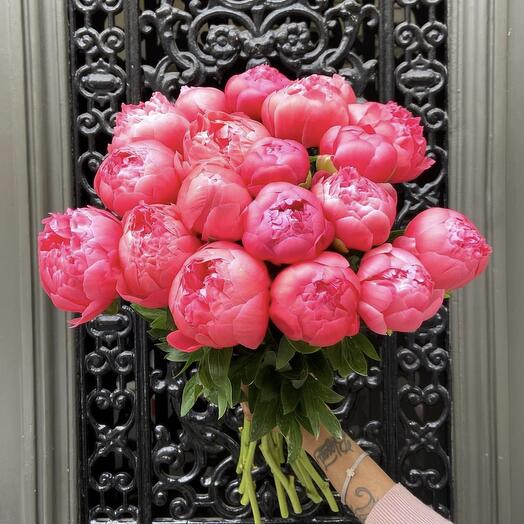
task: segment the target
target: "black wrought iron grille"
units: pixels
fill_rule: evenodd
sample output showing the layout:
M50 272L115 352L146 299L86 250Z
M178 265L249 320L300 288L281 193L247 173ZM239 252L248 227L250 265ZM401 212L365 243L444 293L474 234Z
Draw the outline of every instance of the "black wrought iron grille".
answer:
M292 77L313 73L339 73L351 80L359 96L386 101L394 98L422 117L435 166L420 179L403 187L401 222L428 206L447 204L446 0L372 0L358 1L297 0L69 0L72 124L77 205L101 205L92 188L93 178L110 142L115 113L123 102L135 103L157 89L174 99L182 85L223 85L229 76L261 62L271 63ZM78 334L79 455L79 488L81 522L132 519L144 524L155 522L251 522L249 511L240 505L234 466L238 449L239 412L231 412L218 424L215 407L200 402L184 420L177 417L184 378L174 378L176 365L167 362L147 338L143 325L125 305L117 315L99 317ZM365 378L354 375L337 383L345 399L335 410L346 430L395 478L445 516L453 515L450 431L450 365L447 310L445 306L418 334L377 339L384 360ZM280 522L276 515L276 496L263 468L255 472L262 510L269 522ZM338 522L325 507L306 503L304 514L289 522ZM344 522L356 522L349 512L344 512Z

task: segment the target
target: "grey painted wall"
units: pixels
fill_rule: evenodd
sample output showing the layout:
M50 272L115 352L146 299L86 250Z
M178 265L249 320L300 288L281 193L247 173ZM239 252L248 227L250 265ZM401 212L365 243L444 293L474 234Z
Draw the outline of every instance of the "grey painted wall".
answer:
M509 46L508 55L507 144L507 172L506 183L507 205L507 223L506 236L508 249L507 264L508 291L507 296L509 363L509 408L511 416L509 430L510 437L511 477L511 493L513 522L524 522L524 348L524 280L523 276L524 268L524 30L524 1L512 0L509 11L508 38Z

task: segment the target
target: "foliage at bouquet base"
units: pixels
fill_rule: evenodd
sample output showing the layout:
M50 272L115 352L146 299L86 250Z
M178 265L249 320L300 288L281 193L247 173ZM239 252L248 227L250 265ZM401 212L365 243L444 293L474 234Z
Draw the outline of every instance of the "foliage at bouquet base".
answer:
M256 450L270 469L274 480L281 517L288 518L290 510L299 515L302 510L295 483L300 483L308 498L314 503L325 501L333 512L340 511L329 485L309 459L302 447L302 430L317 436L322 426L335 436L343 435L340 423L329 408L329 404L338 403L344 398L333 390L335 375L345 377L352 373L368 375L368 359L379 361L380 357L367 337L360 333L352 337L346 337L332 346L322 348L282 336L278 341L270 328L259 349L253 352L242 347L216 349L203 347L193 352L174 352L165 339L175 326L168 309L148 309L133 303L133 307L149 324L152 338L159 340L158 347L164 351L168 360L183 363L178 375L193 370L184 387L179 415L186 416L201 395L218 407L218 416L222 417L226 410L242 402L246 413L244 424L240 429L240 448L236 472L240 479L239 488L242 505L250 504L255 523L261 522L256 495L256 486L252 476Z
M302 512L295 486L299 484L312 502L326 501L334 512L339 510L329 486L301 448L303 431L318 435L321 427L338 437L342 428L328 406L342 399L333 389L335 375L367 374L368 360L380 359L365 333L412 332L437 313L448 293L469 283L485 270L492 250L474 224L459 212L440 208L424 209L405 226L397 223L398 196L394 184L413 181L433 164L419 118L395 103L358 102L349 82L340 76L313 75L293 81L266 64L230 78L224 92L212 87L185 87L174 104L159 92L138 105L124 105L116 120L113 140L94 180L94 189L107 210L85 207L46 217L38 240L40 276L43 288L58 309L81 314L71 325L87 323L119 299L127 300L150 325L150 334L170 361L176 361L187 376L179 414L186 415L201 395L217 406L219 417L242 402L247 413L241 432L237 472L242 503L251 506L256 524L261 519L252 472L263 460L272 472L282 517Z

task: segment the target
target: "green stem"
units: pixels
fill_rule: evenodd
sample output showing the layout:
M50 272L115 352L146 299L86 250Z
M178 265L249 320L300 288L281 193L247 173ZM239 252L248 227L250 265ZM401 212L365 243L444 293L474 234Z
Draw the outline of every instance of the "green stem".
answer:
M312 480L310 475L305 469L302 464L300 460L296 460L291 463L290 464L294 472L300 482L306 490L306 494L311 501L318 504L322 501L322 497L321 497Z
M322 478L314 467L309 460L304 450L301 450L299 460L307 472L323 494L326 501L333 512L338 512L339 510L337 503L332 493L328 482L323 479Z
M262 521L256 495L255 484L252 478L252 470L257 443L256 441L248 444L242 469L242 477L239 489L240 493L242 493L241 504L245 506L249 503L251 507L254 523L255 524L262 524ZM243 432L248 434L249 426L243 428Z
M294 487L294 478L292 477L287 478L281 469L271 451L270 444L271 437L267 435L264 435L261 440L260 448L266 462L269 466L274 477L275 481L279 481L284 488L291 503L293 510L296 514L300 514L302 510L298 496Z
M244 426L240 430L241 437L240 440L240 445L239 458L236 469L236 473L238 474L242 473L243 467L244 465L246 452L247 448L247 444L249 441L250 432L251 428L251 422L248 418L244 418Z
M278 430L274 430L269 436L268 441L271 444L270 451L277 462L280 464L284 463L284 458L282 440L282 436ZM280 512L282 518L289 518L289 510L284 486L278 478L274 478Z
M283 443L283 437L279 430L274 430L271 435L272 435L273 442L275 445L276 457L279 463L281 464L285 462L284 448Z

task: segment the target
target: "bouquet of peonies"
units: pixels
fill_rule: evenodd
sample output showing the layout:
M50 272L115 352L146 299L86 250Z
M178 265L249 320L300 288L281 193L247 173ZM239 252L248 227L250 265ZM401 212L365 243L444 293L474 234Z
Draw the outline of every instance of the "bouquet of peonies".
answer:
M327 405L342 400L332 388L335 374L367 373L367 359L380 360L366 332L382 335L416 330L440 309L446 292L465 286L485 269L492 250L477 229L462 213L437 207L420 212L403 231L393 230L398 197L392 184L412 181L434 163L426 154L426 145L419 119L395 103L357 102L351 85L341 77L313 75L293 82L270 66L262 65L230 78L223 92L211 87L184 88L174 104L157 92L145 103L121 106L109 152L96 174L94 188L107 210L86 207L49 215L38 238L41 284L57 308L82 314L71 323L78 326L103 312L121 297L150 323L150 333L170 361L180 362L180 373L189 370L180 406L183 417L202 395L218 407L218 416L243 401L251 416L243 422L237 470L242 503L251 505L255 522L261 522L252 475L257 447L273 475L282 517L302 512L295 482L299 482L308 498L319 503L324 497L334 512L339 510L328 485L308 460L301 446L302 430L318 435L321 425L337 437L342 429Z

